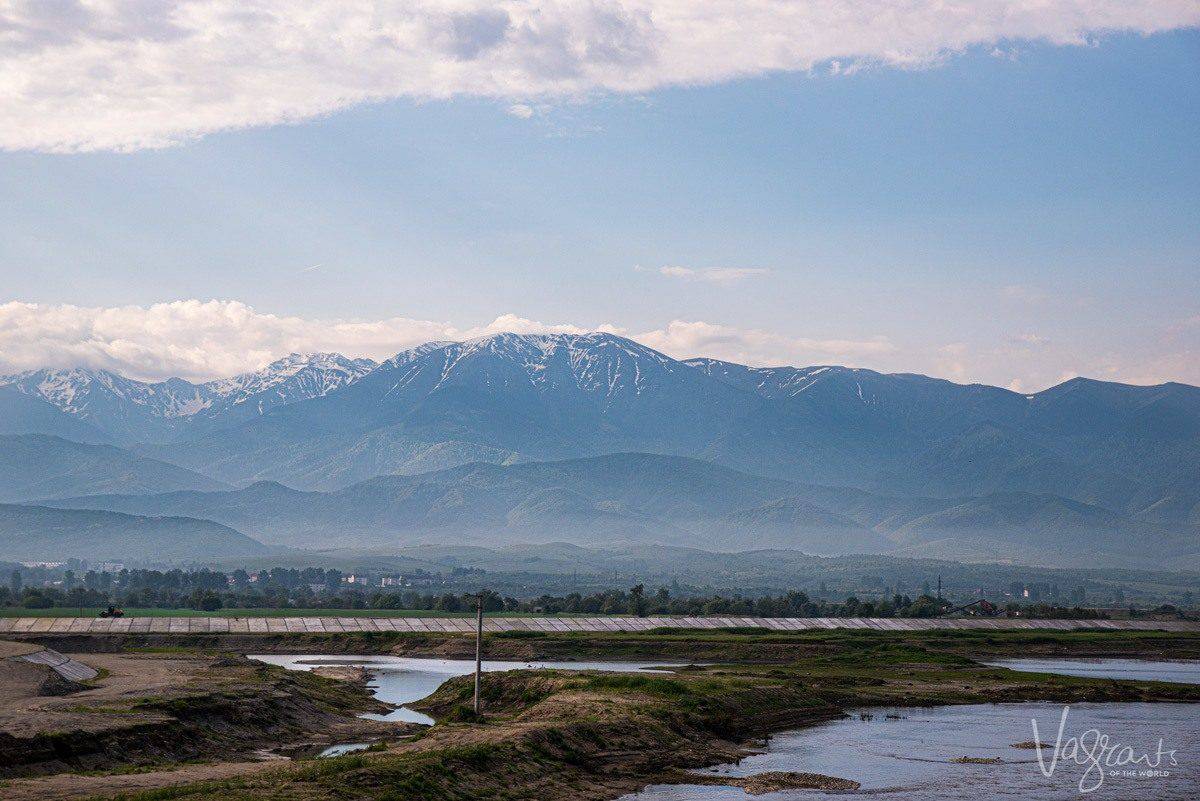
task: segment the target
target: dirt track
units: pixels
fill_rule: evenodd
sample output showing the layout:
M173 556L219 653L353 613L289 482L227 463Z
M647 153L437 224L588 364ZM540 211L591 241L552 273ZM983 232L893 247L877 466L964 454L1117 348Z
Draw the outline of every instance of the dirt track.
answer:
M76 655L79 661L109 674L89 689L65 696L44 697L33 694L49 669L27 663L13 662L0 663L0 731L18 737L26 737L39 732L72 730L97 731L116 725L127 726L133 718L152 722L163 717L154 713L123 710L118 714L104 713L105 707L119 708L127 705L131 700L160 695L187 685L207 660L192 658L159 658L150 656L103 654Z

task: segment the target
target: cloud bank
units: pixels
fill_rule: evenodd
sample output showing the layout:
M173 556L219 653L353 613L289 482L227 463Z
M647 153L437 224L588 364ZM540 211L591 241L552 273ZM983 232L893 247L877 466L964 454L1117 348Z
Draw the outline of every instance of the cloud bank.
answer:
M356 357L388 358L400 351L432 340L460 340L496 333L578 333L600 330L629 336L679 358L704 355L759 364L824 361L857 363L863 358L895 350L886 340L853 341L803 339L701 322L673 321L659 329L639 333L614 325L549 324L506 313L480 326L460 327L448 323L401 317L372 321L309 318L262 313L242 302L185 300L146 306L90 307L12 302L0 304L0 374L45 367L86 367L109 370L147 381L176 376L193 380L206 380L261 368L274 359L292 352L334 351Z
M257 369L288 353L330 351L382 360L408 348L433 340L460 340L497 333L579 333L600 330L627 336L677 358L705 356L758 366L838 364L890 372L918 372L962 382L981 381L1022 391L1041 389L1076 375L1142 384L1175 380L1200 385L1200 325L1193 319L1166 323L1161 340L1133 343L1122 352L1103 352L1024 332L989 343L898 343L883 335L862 338L806 336L678 318L648 330L612 324L546 323L509 313L474 327L399 316L377 320L324 319L264 313L238 301L184 300L147 306L91 307L14 302L0 303L0 375L45 367L106 369L141 380L159 380L173 376L204 381Z
M819 339L796 337L755 329L744 329L699 321L691 322L677 320L660 329L650 331L634 336L638 341L664 352L682 358L693 356L709 356L752 365L810 365L815 363L864 364L863 360L894 353L899 349L884 336L867 340Z
M640 93L671 85L696 85L836 63L841 73L871 63L907 68L926 66L969 48L1025 39L1067 45L1086 43L1094 34L1119 31L1149 33L1200 25L1200 4L1189 0L693 0L251 0L0 0L0 148L63 152L164 147L218 130L296 122L358 104L395 98L436 99L466 95L501 99L519 116L532 108L522 101L609 92Z

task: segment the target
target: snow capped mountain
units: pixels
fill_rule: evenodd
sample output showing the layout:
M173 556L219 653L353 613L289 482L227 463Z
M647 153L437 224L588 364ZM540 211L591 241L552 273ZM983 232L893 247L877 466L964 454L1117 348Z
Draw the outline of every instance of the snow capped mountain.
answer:
M654 350L610 333L575 335L497 335L463 342L431 343L400 353L354 383L320 398L283 405L235 429L208 432L176 447L154 451L159 458L195 466L236 481L259 479L279 480L292 486L335 486L387 473L436 469L475 461L506 462L632 451L673 453L701 451L718 431L764 401Z
M321 396L358 379L376 367L371 359L349 359L338 354L292 354L258 371L231 378L197 384L176 377L160 382L142 382L107 371L82 368L36 370L0 378L0 386L8 385L25 395L41 398L74 418L85 420L123 439L134 441L162 437L194 419L220 417L243 404L256 415L276 405Z
M95 428L101 441L139 444L138 452L234 484L267 479L306 489L329 489L385 474L414 473L478 462L509 464L630 453L690 456L762 476L921 498L968 497L1010 491L1056 495L1130 514L1159 509L1172 520L1193 520L1196 494L1187 492L1200 460L1200 389L1181 385L1142 387L1078 380L1032 395L926 377L833 366L755 368L711 359L679 361L616 334L500 335L460 342L432 342L398 354L380 365L330 354L291 355L251 374L199 385L184 381L138 382L98 370L34 371L0 383L0 411L15 419L8 432L69 434L63 421ZM800 511L771 509L763 519L783 519Z
M401 390L420 378L436 378L428 387L428 392L465 384L490 391L529 392L541 395L582 394L603 403L609 403L626 394L639 395L661 385L667 375L685 376L692 371L681 363L629 339L606 333L574 335L519 335L505 333L460 342L430 343L399 354L380 368L381 375L396 374L392 390Z
M261 370L200 385L213 395L233 404L241 404L253 399L261 407L321 396L353 382L375 369L379 365L371 359L353 359L334 353L294 353L272 363Z
M50 369L31 371L0 379L0 383L13 385L25 394L38 396L65 412L85 418L98 413L103 405L117 399L144 406L160 416L173 416L190 405L190 400L181 401L165 386L134 381L107 371L74 368L58 370Z
M366 428L401 425L411 433L428 424L440 427L451 419L458 435L472 442L515 451L554 454L566 445L566 453L628 447L636 443L657 442L664 448L675 448L670 443L694 441L698 432L710 430L719 420L758 403L758 399L711 378L685 364L628 339L608 333L530 335L501 334L462 342L427 345L399 354L346 391L335 393L321 409L322 421L308 424L325 427L331 416L356 415Z
M181 379L171 379L163 382L149 383L129 379L107 371L75 368L35 370L0 379L0 384L7 384L24 394L42 399L74 418L86 421L118 437L135 439L154 434L178 419L188 417L208 408L212 401L211 392Z

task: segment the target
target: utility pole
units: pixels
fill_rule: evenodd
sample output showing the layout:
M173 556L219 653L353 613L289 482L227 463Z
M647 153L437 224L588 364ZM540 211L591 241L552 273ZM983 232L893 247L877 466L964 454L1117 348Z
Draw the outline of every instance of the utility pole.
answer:
M937 598L940 602L942 599L942 577L943 576L939 575L937 585Z
M477 598L477 619L476 642L476 659L474 685L473 713L478 717L480 706L481 665L482 649L483 615L483 595L481 591Z

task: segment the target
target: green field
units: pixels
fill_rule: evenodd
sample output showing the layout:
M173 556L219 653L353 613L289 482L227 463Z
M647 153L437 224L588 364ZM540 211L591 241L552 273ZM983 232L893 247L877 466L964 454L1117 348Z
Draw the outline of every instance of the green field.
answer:
M149 608L124 608L125 617L474 617L474 612L449 612L429 610L352 609L329 609L230 608L209 612L183 608L179 609ZM104 607L54 607L42 609L29 609L17 607L0 607L0 617L97 617ZM491 616L502 615L506 617L539 617L542 613L514 612L490 612ZM564 614L554 616L570 616Z

